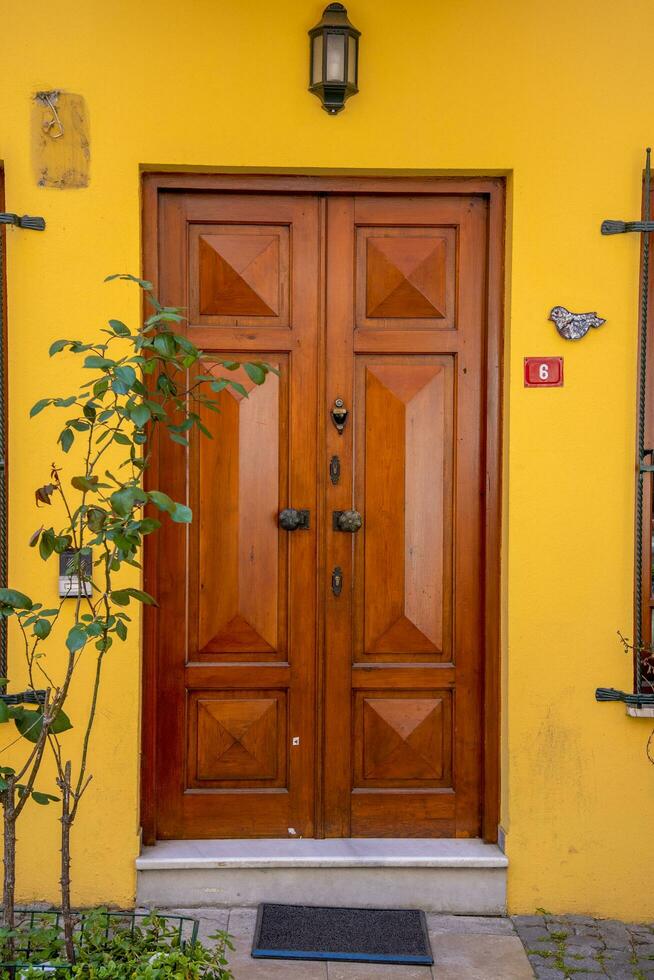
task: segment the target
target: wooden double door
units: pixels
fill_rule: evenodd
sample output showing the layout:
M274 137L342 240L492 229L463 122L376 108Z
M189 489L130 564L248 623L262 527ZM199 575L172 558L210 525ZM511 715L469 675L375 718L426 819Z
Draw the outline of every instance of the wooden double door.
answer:
M188 309L188 335L205 353L203 370L225 376L218 360L264 360L278 370L258 387L241 368L229 376L243 384L248 396L230 388L220 393L220 413L202 412L213 438L199 437L187 449L160 437L152 483L193 508L191 528L166 523L148 557L147 583L160 602L148 623L146 691L154 729L146 734L146 777L154 819L150 836L161 838L286 837L475 836L481 834L483 771L485 409L489 225L488 195L473 193L247 193L222 190L160 192L157 215L157 288L162 301Z

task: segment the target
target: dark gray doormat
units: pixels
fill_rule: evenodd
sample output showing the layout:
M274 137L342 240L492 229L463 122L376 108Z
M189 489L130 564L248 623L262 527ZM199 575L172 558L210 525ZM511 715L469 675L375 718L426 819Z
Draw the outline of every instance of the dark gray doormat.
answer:
M259 906L251 956L258 958L349 961L431 966L433 961L424 912L416 910L316 907L264 903Z

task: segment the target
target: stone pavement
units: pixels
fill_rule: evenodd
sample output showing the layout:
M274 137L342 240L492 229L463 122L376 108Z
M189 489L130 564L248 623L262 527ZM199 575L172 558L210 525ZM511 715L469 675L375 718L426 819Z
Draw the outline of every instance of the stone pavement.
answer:
M236 950L230 955L230 964L235 980L533 980L534 974L511 920L507 918L473 917L428 914L427 919L432 949L435 961L434 967L386 966L380 965L254 960L250 954L257 909L249 908L218 909L198 908L170 910L174 914L188 915L200 919L200 938L206 941L213 931L226 930L231 934Z
M512 920L529 956L530 961L539 980L561 980L566 977L575 980L597 980L608 977L612 980L649 980L654 977L654 926L646 924L629 924L613 920L603 920L580 916L560 916L543 914L531 916L515 916Z

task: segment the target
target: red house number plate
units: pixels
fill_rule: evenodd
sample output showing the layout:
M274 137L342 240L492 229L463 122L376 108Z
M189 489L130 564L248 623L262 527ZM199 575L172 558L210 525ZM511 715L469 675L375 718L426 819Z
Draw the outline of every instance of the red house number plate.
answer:
M524 362L524 387L554 387L563 385L563 357L525 357Z

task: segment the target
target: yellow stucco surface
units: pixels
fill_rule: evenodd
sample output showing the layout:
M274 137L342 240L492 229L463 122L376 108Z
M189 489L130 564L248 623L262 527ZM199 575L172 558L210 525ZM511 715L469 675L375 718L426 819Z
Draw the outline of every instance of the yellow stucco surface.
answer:
M361 31L360 93L337 118L328 117L307 90L308 29L320 16L322 3L303 0L188 0L100 0L17 3L1 0L0 25L5 41L0 69L0 156L5 168L7 209L46 216L48 231L8 233L10 416L11 582L50 604L55 596L55 576L24 543L38 523L31 490L46 478L58 429L54 414L30 423L27 409L38 397L63 393L72 384L67 359L47 360L47 345L59 336L87 336L112 315L133 321L140 315L137 293L126 285L102 285L105 274L140 269L140 173L146 167L417 172L507 173L509 193L507 257L503 632L503 824L507 833L510 907L515 913L546 909L634 918L654 917L653 862L654 771L644 756L649 722L627 719L621 706L594 703L596 685L629 686L631 668L616 639L616 629L631 630L633 462L638 252L638 236L600 237L603 217L637 218L643 147L654 138L649 63L637 54L654 29L654 8L648 0L551 0L546 4L522 0L408 0L404 4L351 0L349 14ZM135 634L111 652L93 749L93 779L74 840L76 901L132 901L138 840L139 641ZM61 89L84 96L89 116L91 167L89 187L73 191L36 187L31 157L31 96L38 89ZM56 898L57 826L54 811L31 806L19 832L21 899ZM554 304L600 311L607 324L576 345L559 340L546 315ZM524 355L564 355L565 387L553 390L524 390L521 380ZM86 683L79 679L71 714Z

